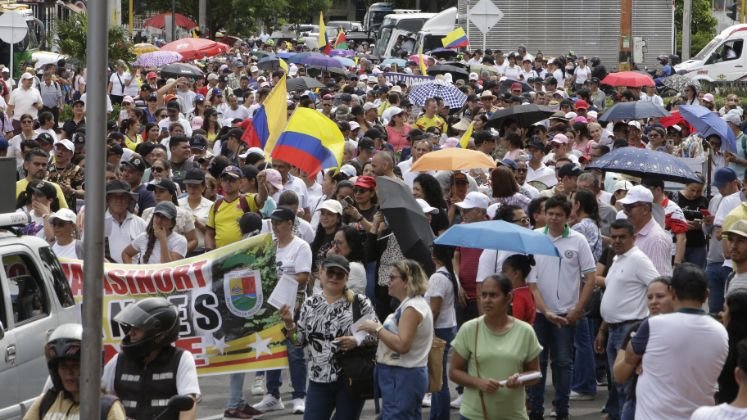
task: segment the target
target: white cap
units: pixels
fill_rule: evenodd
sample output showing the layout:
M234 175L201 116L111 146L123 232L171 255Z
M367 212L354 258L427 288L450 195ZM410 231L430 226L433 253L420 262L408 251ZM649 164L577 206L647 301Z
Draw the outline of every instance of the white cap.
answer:
M624 180L619 180L614 184L613 189L612 191L615 192L620 190L624 190L627 191L631 190L634 186L630 181Z
M423 199L420 198L416 199L416 200L425 214L438 214L440 210L429 205L429 203Z
M374 103L368 102L364 104L363 107L364 112L366 112L372 109L377 109L377 107Z
M456 205L463 209L467 209L478 208L487 209L490 203L490 199L487 195L480 192L472 191L474 192L469 192L465 198L463 202L456 203Z
M368 78L367 74L362 74L359 78L360 81L364 81L368 80Z
M257 66L253 66L250 68L250 72L254 73L255 72L259 72L259 68Z
M627 195L622 199L619 202L624 205L628 204L632 204L641 202L646 203L653 203L653 194L647 187L640 185L633 187L629 189Z
M321 204L316 210L317 211L324 210L341 215L343 214L343 209L341 204L339 201L330 199L323 202Z
M349 124L351 131L353 131L359 128L360 128L360 124L354 121L350 121Z
M357 176L357 171L355 167L349 164L345 164L340 167L340 172L345 174L346 175L350 178Z
M475 81L479 79L479 77L477 73L475 72L471 72L469 75L469 80L471 81Z
M26 72L25 73L24 72L20 78L21 80L32 79L35 77L31 74L32 73Z
M725 122L731 123L738 126L741 124L741 118L740 114L738 110L732 110L722 117Z
M75 152L75 146L70 139L64 139L63 140L59 140L59 141L55 143L55 145L60 144L64 146L67 149L72 152Z
M390 92L397 93L402 93L402 90L400 86L398 85L394 85L390 90Z
M704 94L702 100L707 102L712 103L714 102L714 98L713 94L709 93L705 93L707 94Z
M635 120L634 121L630 121L628 124L628 126L633 127L640 131L641 131L641 123Z
M2 73L10 73L10 72L9 68L5 67L2 69Z
M58 219L67 222L75 223L77 218L76 214L71 210L66 208L62 208L55 212L50 215L49 219L52 221L55 219Z
M208 81L218 80L218 75L214 73L210 73L207 78Z
M561 133L557 133L552 139L551 142L553 142L563 144L567 144L569 141L568 137L565 135Z

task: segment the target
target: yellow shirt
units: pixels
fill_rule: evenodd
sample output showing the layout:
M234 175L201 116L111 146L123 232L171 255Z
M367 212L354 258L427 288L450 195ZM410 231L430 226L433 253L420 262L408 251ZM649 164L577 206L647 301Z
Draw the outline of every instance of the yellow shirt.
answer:
M726 231L731 229L732 225L737 221L747 219L747 205L744 203L740 203L740 205L734 209L726 216L722 225L722 232L726 232ZM723 236L725 237L725 233Z
M212 205L209 212L207 226L215 230L215 239L216 247L221 247L231 243L236 242L242 239L242 235L239 226L238 221L244 213L238 198L230 202L223 200L216 212L214 209L215 204ZM253 194L249 194L244 197L249 205L248 207L250 211L257 211L257 205Z
M415 123L416 127L424 132L431 127L435 127L439 129L441 133L445 133L447 129L447 125L443 118L435 114L431 119L425 115L424 115L417 119Z
M55 183L52 183L57 191L57 197L59 201L60 208L69 208L68 204L61 189L59 185ZM20 196L21 192L25 191L28 185L28 181L24 178L16 182L16 200Z
M133 151L135 151L136 147L138 144L142 143L142 139L141 135L137 134L134 140L125 135L125 144L127 148Z
M76 420L80 419L80 405L69 399L64 398L64 392L59 392L56 399L45 415L41 420L59 419L62 418L69 420ZM107 420L125 420L126 418L123 407L120 401L115 401L108 412ZM39 412L42 399L44 394L36 399L23 418L25 420L36 420L40 419Z

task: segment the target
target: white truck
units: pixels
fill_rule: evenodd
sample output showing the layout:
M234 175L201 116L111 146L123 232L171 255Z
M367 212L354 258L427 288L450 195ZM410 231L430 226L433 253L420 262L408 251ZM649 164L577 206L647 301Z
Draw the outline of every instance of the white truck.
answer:
M709 42L700 52L690 59L681 63L674 67L675 71L693 79L702 80L710 82L726 82L746 80L747 74L747 52L744 48L747 37L747 24L739 24L728 27Z

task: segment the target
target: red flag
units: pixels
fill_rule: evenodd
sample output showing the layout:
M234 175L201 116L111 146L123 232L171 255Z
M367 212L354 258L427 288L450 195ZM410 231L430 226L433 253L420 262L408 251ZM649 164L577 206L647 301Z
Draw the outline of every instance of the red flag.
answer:
M256 147L263 148L259 137L250 118L248 118L239 124L239 127L243 130L243 134L241 140L249 147Z
M344 48L347 48L346 38L345 34L343 30L340 30L336 38L335 43L335 48L338 49L342 49L345 43Z

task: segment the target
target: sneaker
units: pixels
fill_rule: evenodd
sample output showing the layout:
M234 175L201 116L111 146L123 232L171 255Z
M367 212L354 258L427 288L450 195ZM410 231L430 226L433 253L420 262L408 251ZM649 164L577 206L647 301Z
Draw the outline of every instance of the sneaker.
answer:
M422 403L422 407L431 407L431 402L432 394L430 393L426 393L423 398Z
M455 409L459 409L461 405L463 397L462 393L461 395L460 393L457 398L454 400L450 402L450 407Z
M571 391L569 399L573 401L588 401L593 400L595 399L595 395L587 394L583 394L573 391Z
M264 380L264 376L255 376L254 382L251 388L251 394L254 395L264 395L266 392Z
M276 398L270 394L266 394L260 402L251 406L255 409L265 413L267 412L281 410L285 408L281 398Z
M296 398L292 400L292 407L293 405L292 413L295 414L303 414L305 410L305 399L303 398Z
M536 413L532 413L530 412L528 416L529 418L529 420L544 420L544 415L542 414Z
M254 408L250 405L248 404L244 404L239 410L246 414L253 416L257 416L263 414L263 412Z
M223 418L226 419L252 419L254 415L252 415L245 413L240 409L236 408L231 408L233 409L227 409L224 411Z

